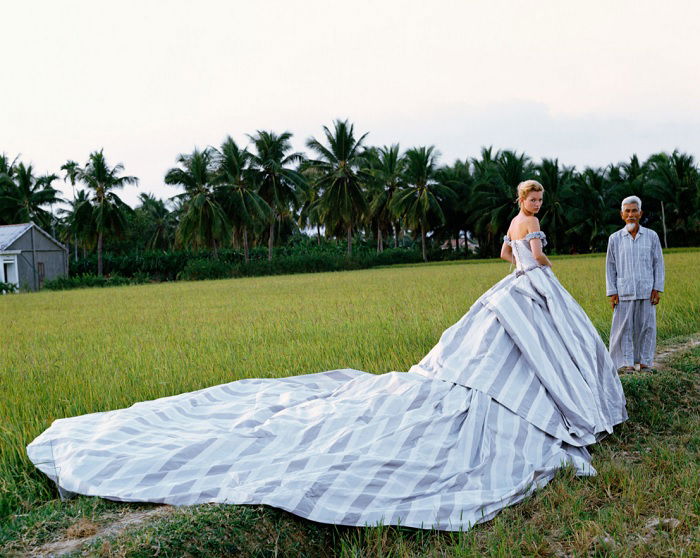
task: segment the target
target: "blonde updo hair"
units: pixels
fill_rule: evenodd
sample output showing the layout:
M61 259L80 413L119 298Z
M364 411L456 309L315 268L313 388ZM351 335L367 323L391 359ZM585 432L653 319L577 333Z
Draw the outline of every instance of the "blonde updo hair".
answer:
M544 188L538 181L530 179L522 182L517 186L517 192L518 196L516 202L520 205L523 200L526 199L529 193L534 191L537 192L544 192Z

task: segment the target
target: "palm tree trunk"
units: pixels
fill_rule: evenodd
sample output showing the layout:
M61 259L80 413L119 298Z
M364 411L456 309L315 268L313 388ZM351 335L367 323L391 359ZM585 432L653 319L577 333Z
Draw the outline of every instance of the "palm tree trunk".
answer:
M74 259L77 263L78 257L78 245L77 234L75 234L74 237Z
M215 239L212 239L212 241L213 255L215 259L219 259L218 258L217 244Z
M249 255L248 234L247 229L245 226L243 229L243 240L244 256L244 260L246 264L249 263Z
M398 228L396 222L392 223L392 226L394 234L394 248L398 248Z
M382 225L378 225L378 229L377 238L378 238L377 251L379 253L383 252L383 240L381 226Z
M103 243L103 233L100 231L98 234L97 250L98 260L98 276L103 276L103 261L102 257Z
M270 224L269 238L268 245L268 261L272 261L273 253L274 238L275 228L275 222L276 218L274 214Z
M352 254L352 225L353 224L349 223L347 229L347 254L349 258Z
M664 239L664 246L667 250L668 247L667 242L667 233L665 215L664 203L663 201L661 202L662 218L663 235Z
M426 248L425 229L423 225L421 225L421 233L422 253L424 261L424 262L428 262Z
M317 229L317 245L319 246L321 245L320 232L320 225L318 224L316 225Z

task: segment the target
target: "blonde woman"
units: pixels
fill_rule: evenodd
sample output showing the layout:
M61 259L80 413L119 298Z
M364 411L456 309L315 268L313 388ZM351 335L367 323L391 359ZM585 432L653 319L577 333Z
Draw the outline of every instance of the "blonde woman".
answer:
M540 265L551 266L551 262L543 252L543 243L546 236L540 230L539 221L536 215L540 210L543 202L544 188L540 183L534 180L528 180L519 184L517 190L518 195L517 202L520 208L519 212L511 222L501 252L501 258L516 265L516 262L512 248L511 239L526 239L530 240L528 245L536 262Z
M519 186L520 211L508 230L502 255L517 269L483 294L457 323L446 330L435 347L407 373L394 372L377 375L348 368L286 378L247 379L137 405L127 409L58 420L27 448L31 461L57 483L63 494L74 492L127 501L149 501L179 505L210 502L271 505L318 522L358 526L382 524L459 531L494 517L503 506L514 505L570 464L579 475L595 475L587 448L627 417L620 382L608 353L584 312L557 280L542 249L547 244L536 217L542 203L543 187L533 180Z

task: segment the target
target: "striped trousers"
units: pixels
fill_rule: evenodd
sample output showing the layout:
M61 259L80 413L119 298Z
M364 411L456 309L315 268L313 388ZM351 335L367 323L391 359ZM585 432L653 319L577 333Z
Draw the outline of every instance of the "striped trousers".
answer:
M638 363L649 366L653 365L656 346L656 309L649 299L639 299L635 300L620 301L615 308L613 315L609 348L612 359L616 367L631 366Z

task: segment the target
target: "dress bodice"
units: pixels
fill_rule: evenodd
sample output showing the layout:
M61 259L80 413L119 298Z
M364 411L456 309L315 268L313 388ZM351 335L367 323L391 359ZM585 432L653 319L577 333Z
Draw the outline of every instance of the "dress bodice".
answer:
M511 240L508 236L504 236L504 242L511 246L516 265L516 271L523 272L533 269L540 266L532 253L530 245L530 240L538 238L542 241L543 248L547 243L545 232L539 231L527 234L523 239L515 240Z

